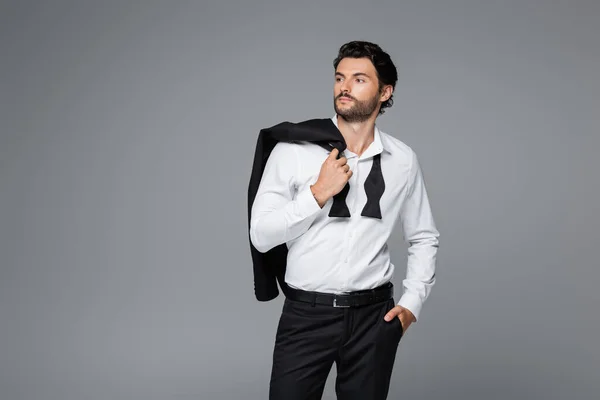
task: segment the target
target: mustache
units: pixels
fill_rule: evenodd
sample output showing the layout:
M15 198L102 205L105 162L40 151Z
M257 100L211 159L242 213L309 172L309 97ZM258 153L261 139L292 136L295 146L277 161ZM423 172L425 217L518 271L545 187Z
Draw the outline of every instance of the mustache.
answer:
M355 100L353 97L347 94L342 93L337 96L336 95L336 99L342 98L346 98L350 99Z

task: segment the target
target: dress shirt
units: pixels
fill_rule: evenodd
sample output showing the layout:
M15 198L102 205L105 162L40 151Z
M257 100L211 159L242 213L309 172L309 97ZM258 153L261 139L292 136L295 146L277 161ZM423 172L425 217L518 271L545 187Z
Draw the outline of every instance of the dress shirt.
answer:
M435 225L421 169L415 152L406 144L375 126L374 140L360 156L346 149L344 155L353 174L349 180L350 188L346 200L351 217L328 217L333 198L330 198L321 209L309 188L318 180L321 166L330 153L318 144L307 142L278 142L267 160L251 211L250 240L257 250L264 253L278 245L286 243L288 251L285 281L289 286L304 290L339 294L358 290L371 289L390 281L394 274L395 267L391 260L387 242L397 222L401 224L405 241L409 242L406 275L402 282L403 293L397 304L409 309L417 320L435 282L436 255L439 243L439 233ZM363 184L371 168L373 156L381 153L381 167L385 182L385 190L380 201L382 219L360 216L367 199ZM337 115L331 119L337 127Z

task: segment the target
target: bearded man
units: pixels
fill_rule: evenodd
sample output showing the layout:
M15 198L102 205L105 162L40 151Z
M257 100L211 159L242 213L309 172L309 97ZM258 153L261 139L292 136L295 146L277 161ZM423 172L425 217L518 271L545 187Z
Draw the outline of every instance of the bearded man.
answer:
M436 255L439 244L439 233L435 226L422 172L415 152L405 143L378 128L375 119L390 107L397 79L397 71L389 55L376 44L363 41L354 41L342 45L334 62L334 117L296 124L284 123L262 131L257 149L249 199L249 234L255 262L255 287L258 300L269 300L277 296L274 276L278 274L285 297L276 333L269 390L270 400L298 400L321 399L328 375L334 362L337 372L335 388L338 399L382 400L387 398L398 344L412 323L416 322L435 282ZM402 281L403 292L396 303L391 282L395 268L391 260L387 242L398 221L408 244L406 277ZM263 271L275 270L272 280L268 282Z

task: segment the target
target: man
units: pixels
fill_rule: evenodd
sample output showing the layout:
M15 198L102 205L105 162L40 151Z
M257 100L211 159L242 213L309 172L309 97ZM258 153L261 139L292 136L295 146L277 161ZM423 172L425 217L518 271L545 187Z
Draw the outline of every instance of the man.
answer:
M346 146L341 154L337 147L329 151L315 141L293 140L295 127L279 136L292 138L278 141L268 156L251 209L249 236L253 246L262 254L284 244L287 249L285 276L285 299L276 334L269 394L271 400L298 400L321 399L326 379L335 361L337 372L335 388L338 399L378 400L387 398L398 342L416 320L435 282L435 267L439 238L432 214L421 169L415 153L408 145L379 129L374 122L390 106L397 78L397 71L389 55L374 43L355 41L343 44L335 61L334 103L335 115L329 122ZM394 301L391 280L395 268L390 259L387 241L397 221L401 224L405 240L409 243L407 273L403 283L404 291L398 302ZM345 211L339 213L340 203Z

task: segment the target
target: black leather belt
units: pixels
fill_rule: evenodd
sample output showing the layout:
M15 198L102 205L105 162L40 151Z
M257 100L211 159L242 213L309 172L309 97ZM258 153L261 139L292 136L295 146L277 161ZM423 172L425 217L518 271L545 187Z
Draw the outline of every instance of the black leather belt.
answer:
M391 281L374 289L363 290L342 294L335 294L300 290L287 286L285 296L291 300L305 302L313 304L328 305L334 307L357 307L384 301L388 300L393 297L394 290Z

